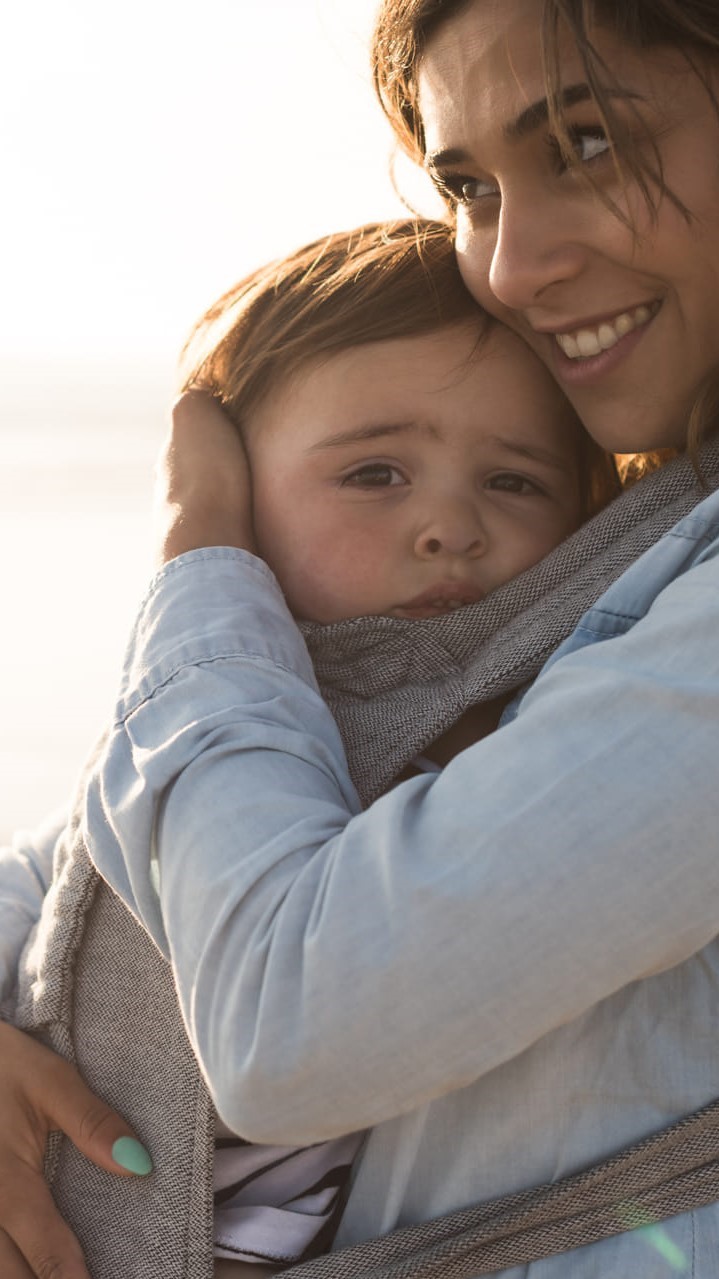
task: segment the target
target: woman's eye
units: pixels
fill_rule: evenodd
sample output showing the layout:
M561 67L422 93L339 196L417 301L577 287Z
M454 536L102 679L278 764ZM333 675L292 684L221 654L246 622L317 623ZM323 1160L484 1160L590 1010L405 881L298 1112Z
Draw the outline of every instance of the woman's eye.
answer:
M437 178L437 184L442 195L452 203L456 205L467 205L498 194L496 185L485 179L477 179L462 175L454 175L448 174Z
M568 135L573 154L579 166L588 164L611 151L612 145L605 132L601 126L569 126ZM548 139L550 146L562 168L566 168L566 163L559 141L553 136Z
M537 484L524 476L513 473L500 473L493 476L487 481L486 486L489 490L525 496L531 496L539 494L541 490Z
M343 487L368 488L378 488L395 486L406 483L404 477L395 467L381 463L368 463L357 468L349 474L343 477L341 483Z
M577 156L582 163L587 163L610 150L611 146L610 142L602 128L597 127L590 129L578 129L570 132Z

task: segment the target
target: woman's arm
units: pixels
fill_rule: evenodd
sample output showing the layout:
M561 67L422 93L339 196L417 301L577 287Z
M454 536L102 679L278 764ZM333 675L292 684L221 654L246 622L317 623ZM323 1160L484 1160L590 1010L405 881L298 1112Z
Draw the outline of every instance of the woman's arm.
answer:
M664 546L647 579L646 564L633 569L638 619L624 635L565 654L538 679L515 722L457 757L438 778L416 777L360 814L334 723L316 689L307 653L267 569L240 549L201 549L170 562L152 586L133 636L114 730L87 792L87 830L99 867L144 921L172 962L189 1032L225 1122L253 1140L303 1143L373 1124L471 1082L621 986L684 960L719 931L716 762L719 700L719 542L703 550L678 537ZM181 502L184 538L192 540L192 502ZM626 607L627 578L604 599Z

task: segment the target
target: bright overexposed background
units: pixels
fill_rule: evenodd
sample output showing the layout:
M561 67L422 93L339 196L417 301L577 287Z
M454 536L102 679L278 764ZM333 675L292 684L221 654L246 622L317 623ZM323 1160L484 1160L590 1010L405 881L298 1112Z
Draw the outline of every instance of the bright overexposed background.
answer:
M31 826L69 796L81 761L110 713L129 624L151 572L150 505L152 460L163 432L178 350L194 318L223 290L257 264L329 231L405 212L388 179L391 139L370 87L366 51L376 0L129 0L117 7L92 0L37 0L7 9L0 52L0 142L3 172L0 232L0 839L17 826Z

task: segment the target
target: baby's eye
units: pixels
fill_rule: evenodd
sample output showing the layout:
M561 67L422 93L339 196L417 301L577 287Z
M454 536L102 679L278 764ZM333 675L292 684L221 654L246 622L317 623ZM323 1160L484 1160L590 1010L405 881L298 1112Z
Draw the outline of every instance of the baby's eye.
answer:
M489 490L525 496L534 496L542 492L538 484L524 476L516 473L506 472L491 476L486 482L486 486Z
M388 464L380 463L369 463L358 467L343 478L341 482L343 487L367 488L379 488L400 485L406 482L404 477L398 469Z

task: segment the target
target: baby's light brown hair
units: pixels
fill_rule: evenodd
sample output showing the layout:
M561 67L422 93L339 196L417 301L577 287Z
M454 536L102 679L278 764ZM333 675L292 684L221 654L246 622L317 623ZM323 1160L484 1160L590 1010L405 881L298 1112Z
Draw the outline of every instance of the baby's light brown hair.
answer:
M241 432L252 413L272 390L303 366L359 345L429 334L455 324L476 323L478 346L497 323L472 298L462 281L455 258L452 231L448 225L430 220L413 219L387 223L374 223L313 242L285 258L259 268L223 295L198 321L182 353L180 371L182 390L203 389L217 397ZM583 515L588 518L619 492L615 460L592 441L577 420L576 446Z

